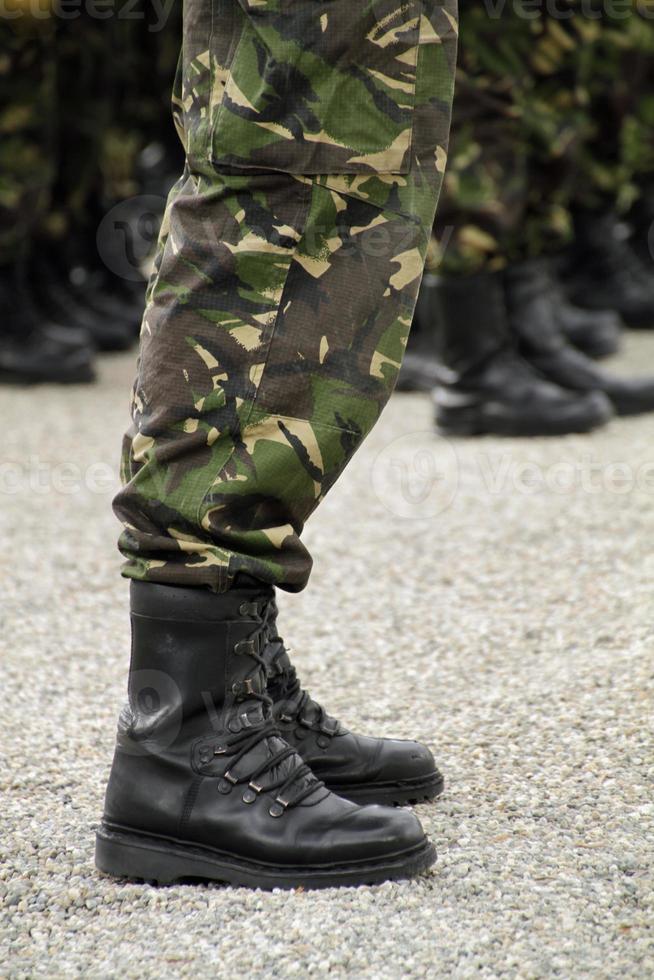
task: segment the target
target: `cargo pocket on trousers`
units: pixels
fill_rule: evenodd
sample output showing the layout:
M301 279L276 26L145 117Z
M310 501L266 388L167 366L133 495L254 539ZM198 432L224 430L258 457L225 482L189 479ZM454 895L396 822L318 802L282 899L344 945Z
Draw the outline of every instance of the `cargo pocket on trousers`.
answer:
M213 162L216 166L279 171L295 174L407 173L410 169L422 0L373 0L365 4L358 0L237 0L242 32L227 69L224 89L212 121L211 144Z

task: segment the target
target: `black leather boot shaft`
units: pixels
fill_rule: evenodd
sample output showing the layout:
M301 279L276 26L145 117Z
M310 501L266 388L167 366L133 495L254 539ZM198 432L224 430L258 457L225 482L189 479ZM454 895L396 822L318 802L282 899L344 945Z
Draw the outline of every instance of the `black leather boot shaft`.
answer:
M239 704L235 696L235 687L254 666L250 658L239 656L235 648L253 632L259 605L273 600L273 589L235 589L219 598L207 590L182 588L132 582L130 587L131 599L132 646L128 687L129 715L123 713L119 730L119 745L126 746L131 740L137 746L152 740L166 742L181 720L186 738L193 732L206 733L208 727L216 730L243 729L231 717ZM266 678L261 667L250 682L252 689L260 695L265 692ZM264 720L260 706L256 711L258 724ZM157 690L156 682L163 684L163 690Z
M431 392L440 381L441 367L437 359L436 345L438 334L438 294L440 279L434 273L426 273L422 281L407 348L402 363L397 381L396 390L400 392Z
M129 684L129 704L121 715L116 752L107 791L103 823L97 835L96 862L101 870L116 875L165 882L199 878L255 887L312 887L359 884L412 875L429 866L436 856L414 815L380 807L360 807L331 793L279 733L267 692L265 650L272 592L267 588L237 588L223 595L159 585L131 583L133 639Z
M576 305L589 309L609 309L617 312L629 327L654 329L654 275L649 265L644 263L628 239L628 232L612 213L601 214L582 211L575 214L575 242L565 274L565 281L569 296Z
M555 294L555 285L548 261L544 258L510 265L504 274L506 304L510 327L521 353L526 356L533 353L552 353L560 350L567 345L567 341L559 325Z
M509 339L502 279L500 275L492 273L484 273L479 275L441 278L438 290L438 315L435 321L435 348L438 359L448 372L460 377L475 371L490 357L507 346Z
M43 383L87 383L94 380L93 353L87 335L84 331L66 328L50 322L40 312L26 294L24 275L19 269L4 270L4 276L0 278L0 321L2 328L0 335L0 381L20 384Z

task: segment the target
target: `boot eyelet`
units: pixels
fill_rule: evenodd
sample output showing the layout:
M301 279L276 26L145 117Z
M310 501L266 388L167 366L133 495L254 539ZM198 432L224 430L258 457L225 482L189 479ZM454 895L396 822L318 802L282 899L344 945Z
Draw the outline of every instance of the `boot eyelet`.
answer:
M229 795L234 787L224 779L220 779L218 783L218 790L221 794L225 795Z
M255 802L259 794L263 791L263 787L251 781L243 795L243 802L250 804Z
M232 686L232 693L237 696L251 696L255 694L253 683L253 679L248 677L242 681L235 682Z
M216 756L222 755L226 753L226 748L223 746L216 746L213 751L213 755Z
M269 810L269 815L274 818L280 817L284 814L286 807L276 800L271 806Z
M306 730L300 727L295 729L294 735L296 739L301 741L305 739L307 734Z
M328 747L330 740L327 736L323 735L319 735L316 740L318 746L324 749Z
M234 734L240 733L242 729L241 723L238 718L232 718L229 722L227 727L230 732Z

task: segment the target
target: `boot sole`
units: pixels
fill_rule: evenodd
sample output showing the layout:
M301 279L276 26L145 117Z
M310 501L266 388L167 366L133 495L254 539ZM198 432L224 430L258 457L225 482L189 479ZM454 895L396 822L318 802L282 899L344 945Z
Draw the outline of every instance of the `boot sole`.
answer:
M0 369L0 383L18 386L25 385L40 385L55 384L64 385L87 384L94 382L98 376L91 365L51 374L47 376L36 372L28 372L20 373L5 369Z
M400 780L395 782L375 783L367 783L360 786L337 786L326 782L327 788L337 795L361 805L368 804L396 805L417 804L431 801L441 795L444 789L444 776L438 772L426 777L422 777L411 780Z
M587 356L594 360L602 360L617 354L620 352L621 346L619 342L613 343L609 342L603 343L595 343L577 342L571 337L567 337L570 343L578 350Z
M124 829L118 830L103 826L96 833L95 863L98 870L111 876L162 885L184 882L211 881L235 886L267 890L304 888L311 889L334 887L371 885L390 880L400 880L416 876L431 867L437 858L435 848L426 838L415 847L371 861L355 861L342 865L282 867L246 860L238 856L190 843Z
M464 414L446 419L441 416L436 416L436 428L439 434L445 437L494 436L523 438L528 437L557 437L576 434L585 434L598 428L610 421L610 415L594 417L582 420L564 419L550 422L546 425L541 421L519 419L507 420L485 418L481 415Z

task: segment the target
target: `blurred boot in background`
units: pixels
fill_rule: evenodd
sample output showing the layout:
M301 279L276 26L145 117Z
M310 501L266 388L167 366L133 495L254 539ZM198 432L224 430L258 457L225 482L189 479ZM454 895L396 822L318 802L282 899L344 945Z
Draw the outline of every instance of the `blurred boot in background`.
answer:
M510 325L521 355L545 378L568 390L581 393L600 392L607 395L617 415L632 415L654 411L654 378L622 378L600 367L569 343L559 323L557 312L558 286L546 261L537 259L513 264L505 271L504 284Z
M90 382L94 377L91 346L85 330L71 329L66 320L54 322L43 313L35 298L31 243L36 230L48 212L55 177L54 156L55 117L53 99L57 66L53 55L53 22L46 17L24 16L0 20L0 380L12 383L58 382L63 383Z
M432 392L440 380L440 366L436 356L435 339L437 332L436 320L438 316L437 293L440 280L435 273L426 272L423 278L407 347L398 378L396 390L400 392Z
M509 325L502 274L485 271L467 277L444 277L438 294L439 326L437 333L437 355L441 366L441 382L434 392L436 423L440 433L452 436L491 434L509 436L541 436L588 432L606 423L613 415L610 404L603 394L596 392L579 393L566 390L546 380L518 353Z

